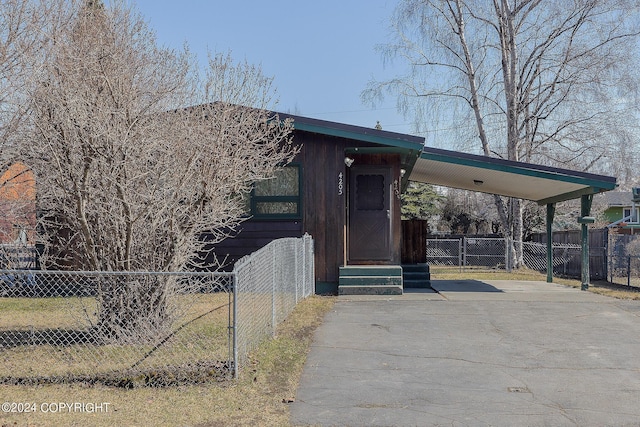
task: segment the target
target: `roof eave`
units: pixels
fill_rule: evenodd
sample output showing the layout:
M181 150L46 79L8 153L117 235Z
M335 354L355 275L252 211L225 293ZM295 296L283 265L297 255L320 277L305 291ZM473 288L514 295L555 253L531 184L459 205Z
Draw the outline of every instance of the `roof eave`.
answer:
M521 162L513 161L433 148L425 147L420 157L426 161L450 165L452 170L456 167L493 173L505 174L509 176L524 178L531 178L531 182L537 182L541 185L552 185L556 183L563 183L564 190L557 188L559 192L555 195L552 191L535 197L533 193L525 188L507 188L501 184L502 190L497 192L489 191L484 191L502 195L532 200L540 204L554 203L577 198L583 195L595 194L615 189L617 185L615 177L606 176ZM451 187L462 188L474 191L483 191L467 186L455 186L461 182L455 179L450 179L443 175L438 175L432 182L447 186L447 182L451 183ZM513 182L518 181L522 184L522 178ZM569 187L574 187L570 191Z
M393 147L405 150L414 150L421 152L424 146L424 138L417 136L392 132L371 128L339 123L305 117L286 114L278 113L279 119L284 119L289 118L293 120L293 125L294 129L302 131L338 137L385 146Z

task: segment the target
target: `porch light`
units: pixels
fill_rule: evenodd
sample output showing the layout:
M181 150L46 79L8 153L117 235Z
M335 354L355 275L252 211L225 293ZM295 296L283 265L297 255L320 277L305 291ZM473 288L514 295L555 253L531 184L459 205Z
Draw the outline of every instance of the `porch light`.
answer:
M347 167L351 167L354 162L354 159L349 157L345 157L344 160L344 162Z

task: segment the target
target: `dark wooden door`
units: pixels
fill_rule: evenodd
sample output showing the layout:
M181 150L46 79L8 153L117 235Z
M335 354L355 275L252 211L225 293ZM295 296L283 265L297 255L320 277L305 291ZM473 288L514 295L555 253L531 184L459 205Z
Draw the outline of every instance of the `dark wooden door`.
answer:
M355 166L350 170L349 207L349 261L387 261L391 259L391 221L392 217L391 202L391 169L387 167L379 167Z

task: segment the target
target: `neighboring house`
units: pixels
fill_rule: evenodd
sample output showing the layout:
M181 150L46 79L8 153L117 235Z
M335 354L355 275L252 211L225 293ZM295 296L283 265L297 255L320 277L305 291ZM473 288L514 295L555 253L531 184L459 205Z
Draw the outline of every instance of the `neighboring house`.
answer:
M640 230L640 188L633 188L630 192L617 191L606 192L604 196L607 207L603 213L608 223L607 228L615 228L620 234L634 234L634 230Z
M308 232L315 240L316 293L399 293L410 282L404 262L408 259L402 245L413 236L403 236L400 197L409 180L469 190L533 200L551 207L557 202L579 198L585 223L589 220L592 194L615 189L616 178L426 147L421 137L291 115L280 114L280 118L292 117L294 127L293 142L301 145L301 152L274 180L257 184L251 198L251 218L241 224L236 235L217 244L214 251L218 259L227 259L228 265L280 237L298 237ZM553 209L548 208L549 216L553 219Z
M23 164L18 162L11 165L0 177L0 244L34 243L36 220L36 192L34 174Z
M34 174L28 167L18 162L13 164L0 175L0 268L8 268L29 269L36 268L35 232L36 226L36 191Z

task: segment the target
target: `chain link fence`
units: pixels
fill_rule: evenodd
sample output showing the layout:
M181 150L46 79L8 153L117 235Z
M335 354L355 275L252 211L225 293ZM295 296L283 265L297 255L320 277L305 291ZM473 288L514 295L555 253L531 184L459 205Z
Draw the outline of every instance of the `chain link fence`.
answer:
M312 294L314 289L313 241L309 235L299 239L281 239L271 243L259 251L239 261L231 273L76 272L19 270L0 270L0 384L30 384L72 382L98 383L126 387L175 385L225 379L234 375L246 360L248 352L274 333L276 327L293 309L300 300Z
M463 239L463 266L472 266L480 268L490 268L488 269L500 268L504 269L509 267L507 257L508 249L506 240L502 238L469 238L465 237Z
M260 250L239 260L235 265L234 271L236 275L237 291L235 298L236 322L236 342L237 362L241 365L245 362L248 354L263 340L275 334L277 325L285 319L300 301L314 293L314 243L312 237L306 234L301 238L285 238L274 241Z
M569 243L552 243L553 259L553 274L565 277L580 277L582 260L581 256L582 250L581 245ZM547 268L547 248L546 244L534 242L523 242L523 259L525 267L542 272L546 272Z
M510 255L517 245L522 245L524 266L541 272L546 271L547 260L546 253L546 244L531 242L516 242L502 238L462 237L455 239L427 239L427 263L432 265L449 266L457 266L462 270L468 268L483 270L493 270L497 269L508 270L513 267ZM569 275L580 272L581 254L581 245L553 243L553 256L554 274Z
M609 274L608 281L612 283L640 289L640 256L636 255L612 255L608 257L609 267Z
M136 383L155 385L202 381L228 373L233 359L230 346L232 289L232 275L221 273L86 272L30 271L4 270L0 273L0 344L0 378L2 383L25 383L85 381L132 387Z
M426 239L426 251L427 263L434 265L449 266L463 266L463 238L459 239Z
M609 249L608 252L608 275L607 280L612 283L631 287L640 288L640 235L622 235L613 233L608 236Z
M547 243L533 242L514 242L503 238L461 237L460 238L426 239L427 264L443 266L457 266L462 270L467 268L485 270L512 269L510 253L518 244L522 244L523 260L525 267L542 272L547 272ZM590 243L590 279L595 280L605 280L614 284L640 288L640 235L625 235L613 234L605 235L603 240L599 234L601 230L595 230L596 244ZM559 276L581 278L582 244L553 242L553 274Z

